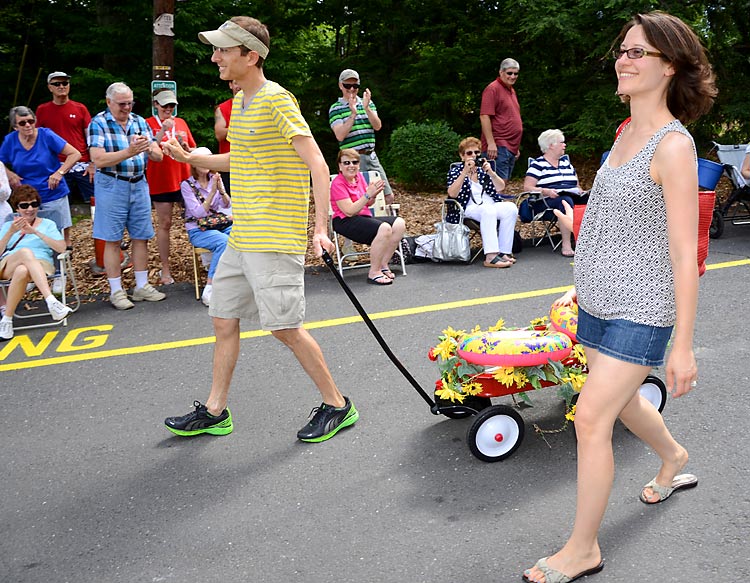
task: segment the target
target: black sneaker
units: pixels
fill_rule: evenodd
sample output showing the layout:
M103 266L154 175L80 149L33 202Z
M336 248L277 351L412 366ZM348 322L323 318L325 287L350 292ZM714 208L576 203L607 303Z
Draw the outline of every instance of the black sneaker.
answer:
M207 433L215 435L226 435L232 432L233 426L231 414L228 408L223 410L221 414L217 416L213 416L208 413L206 406L202 404L198 401L194 401L195 411L179 417L169 417L165 419L165 424L167 429L180 436L192 436Z
M358 420L359 416L358 411L348 397L344 397L346 403L344 407L338 408L322 403L320 407L313 408L311 412L312 418L297 434L298 439L307 442L321 442L329 439L335 435L340 429L353 425Z

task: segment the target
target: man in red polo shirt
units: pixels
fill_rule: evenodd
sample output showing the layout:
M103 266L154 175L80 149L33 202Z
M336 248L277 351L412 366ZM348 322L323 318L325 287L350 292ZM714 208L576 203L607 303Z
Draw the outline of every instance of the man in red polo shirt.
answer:
M46 127L53 131L81 153L81 158L64 177L68 186L72 193L77 187L85 203L89 203L91 198L94 194L94 182L95 167L90 161L86 137L86 129L92 119L86 105L69 99L70 85L70 76L63 72L58 71L48 74L47 84L53 98L51 101L39 105L36 111L37 127Z
M484 154L489 160L495 160L495 171L504 181L508 181L512 173L515 162L520 155L520 146L523 130L520 108L514 86L518 76L520 67L517 61L511 58L507 58L502 61L497 79L488 85L483 92L480 110L480 120L482 132L481 146Z

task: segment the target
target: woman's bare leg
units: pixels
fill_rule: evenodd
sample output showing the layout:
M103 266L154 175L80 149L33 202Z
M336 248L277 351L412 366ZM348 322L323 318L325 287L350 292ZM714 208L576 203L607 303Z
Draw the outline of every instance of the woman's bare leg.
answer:
M578 443L577 503L575 521L572 534L561 550L547 559L549 566L571 577L596 566L602 560L598 541L598 533L607 505L614 476L614 463L612 447L612 432L615 421L620 413L633 398L651 368L623 362L590 349L586 349L589 366L589 375L577 402L575 426ZM545 582L543 574L534 567L527 575L531 581Z

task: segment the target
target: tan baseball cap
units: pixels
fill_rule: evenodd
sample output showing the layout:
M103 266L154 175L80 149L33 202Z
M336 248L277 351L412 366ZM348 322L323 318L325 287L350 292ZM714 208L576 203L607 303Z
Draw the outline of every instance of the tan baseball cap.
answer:
M178 101L174 92L170 90L160 91L154 98L154 102L155 100L159 105L164 106L171 104L178 104Z
M359 75L356 70L351 69L344 69L339 76L339 82L343 82L348 79L355 78L358 82L360 79Z

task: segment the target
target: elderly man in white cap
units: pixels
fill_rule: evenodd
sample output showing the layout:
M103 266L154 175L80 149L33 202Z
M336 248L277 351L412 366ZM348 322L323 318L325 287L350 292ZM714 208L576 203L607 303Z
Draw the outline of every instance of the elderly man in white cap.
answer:
M360 77L356 70L350 69L344 69L339 76L339 85L342 95L329 109L329 123L338 141L341 150L349 148L355 149L360 155L360 171L364 173L371 170L378 172L385 183L384 193L388 204L393 203L393 193L385 172L375 152L375 132L381 129L382 123L378 115L376 107L371 98L371 92L369 88L365 88L363 96L359 98Z
M178 435L189 436L200 434L226 435L233 431L232 417L227 406L229 389L240 348L240 318L256 321L291 350L320 392L323 402L309 421L297 434L298 439L309 442L320 442L333 437L338 431L355 423L359 415L351 400L340 393L330 373L318 343L304 328L304 261L306 253L310 176L315 204L315 219L312 242L314 252L320 257L324 249L332 252L333 244L328 236L329 169L294 96L276 83L264 78L263 63L269 52L270 36L265 25L253 18L241 16L230 19L217 30L199 33L199 40L213 46L212 62L218 65L220 77L223 81L235 80L241 89L234 98L228 135L231 146L229 154L205 155L185 152L175 139L165 143L163 149L178 160L213 170L226 171L231 167L233 226L229 241L215 272L209 314L213 319L216 342L214 353L212 386L205 405L195 400L195 410L183 416L166 418L166 428Z

